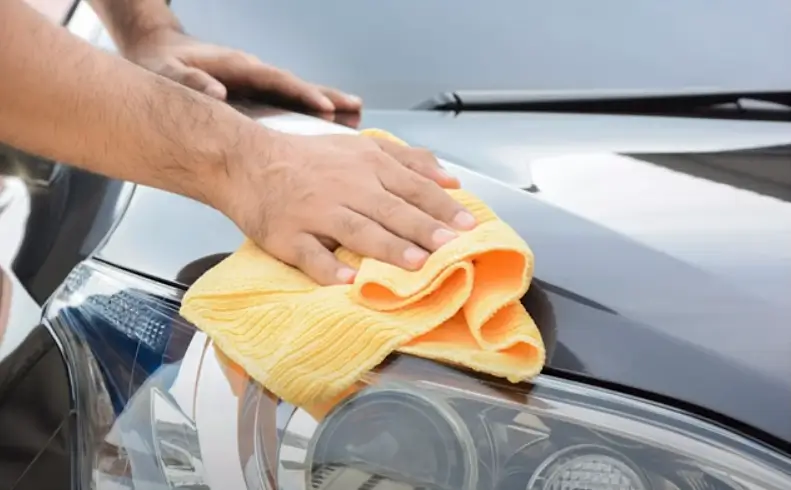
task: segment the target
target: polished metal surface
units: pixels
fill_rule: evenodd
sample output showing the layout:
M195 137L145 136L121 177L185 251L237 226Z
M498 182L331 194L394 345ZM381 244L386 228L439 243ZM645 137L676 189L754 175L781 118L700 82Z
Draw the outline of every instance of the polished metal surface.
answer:
M710 416L737 420L768 436L791 441L791 377L791 329L787 328L791 307L784 295L791 285L791 205L785 171L791 134L788 124L639 117L476 114L455 118L436 114L373 111L364 114L361 127L378 126L438 152L467 189L481 197L528 241L536 255L536 292L546 296L548 307L534 313L551 345L548 367L697 405ZM104 260L185 286L241 243L243 237L233 224L219 213L195 202L147 188L138 188L123 219L98 255ZM345 132L352 130L299 114L259 114L261 123L282 130L304 133ZM528 175L537 189L530 193L481 174L488 163ZM697 174L695 165L708 169L718 163L730 180Z

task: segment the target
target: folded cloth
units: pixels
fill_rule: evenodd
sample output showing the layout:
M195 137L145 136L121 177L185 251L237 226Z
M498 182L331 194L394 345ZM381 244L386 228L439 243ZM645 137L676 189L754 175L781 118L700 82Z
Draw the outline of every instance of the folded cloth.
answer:
M228 357L240 365L248 374L281 399L301 407L325 403L348 391L363 375L396 351L476 370L517 382L535 377L544 365L545 350L539 330L520 302L532 279L534 257L526 242L476 197L462 190L449 190L450 195L467 207L480 223L473 230L465 232L433 253L419 271L409 271L339 248L335 253L339 260L359 270L352 285L319 286L303 273L275 259L248 240L237 251L202 276L187 292L181 306L181 315L205 332ZM391 137L388 133L369 130L368 136Z

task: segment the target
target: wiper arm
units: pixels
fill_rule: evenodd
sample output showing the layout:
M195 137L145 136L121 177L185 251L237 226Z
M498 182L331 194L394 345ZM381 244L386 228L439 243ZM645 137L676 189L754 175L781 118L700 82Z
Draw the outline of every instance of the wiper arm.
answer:
M414 109L463 112L474 111L504 112L533 111L620 114L666 115L781 120L791 120L791 91L770 90L760 91L733 91L717 89L691 89L674 91L651 90L615 91L459 91L443 93L418 105Z

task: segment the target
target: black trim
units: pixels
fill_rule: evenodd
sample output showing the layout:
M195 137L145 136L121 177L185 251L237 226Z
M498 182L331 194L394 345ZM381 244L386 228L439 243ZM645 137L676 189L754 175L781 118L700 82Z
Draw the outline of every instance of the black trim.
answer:
M61 24L66 27L71 20L75 12L79 5L83 0L73 0L71 5L66 13L63 18Z
M456 112L479 111L495 112L540 111L608 114L662 115L666 116L791 121L791 91L781 90L700 90L669 91L644 90L620 91L463 91L445 92L414 106L414 110L428 110Z

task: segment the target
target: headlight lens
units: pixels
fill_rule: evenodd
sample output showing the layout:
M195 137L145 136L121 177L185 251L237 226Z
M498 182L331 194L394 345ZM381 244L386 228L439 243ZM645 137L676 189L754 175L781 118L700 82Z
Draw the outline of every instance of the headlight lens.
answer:
M179 292L90 261L76 269L52 303L47 314L69 360L79 424L80 485L101 487L111 481L115 488L309 490L787 490L791 488L791 460L772 449L696 417L645 401L585 385L544 376L531 385L516 386L406 356L392 356L345 398L326 410L309 412L283 403L251 381L177 314ZM191 362L187 345L198 354Z
M439 488L470 490L477 488L478 472L474 442L462 419L455 410L441 400L405 386L386 390L365 390L344 400L317 428L308 447L306 480L307 488L336 489L358 488L366 482L388 480L409 483L418 488L428 482Z
M586 386L545 377L515 396L514 390L494 380L485 383L469 378L455 378L448 369L404 356L368 378L367 386L333 408L326 416L315 418L297 407L277 421L282 430L273 480L288 483L283 490L334 490L342 488L401 488L527 490L775 490L791 488L790 461L763 447L696 418L641 401Z
M89 261L75 268L51 300L45 310L45 320L59 343L67 362L77 427L73 439L74 462L73 488L153 489L204 488L204 468L195 425L188 406L179 404L174 395L180 371L184 369L184 354L195 332L194 328L177 315L179 293L171 288L123 272L104 264Z

